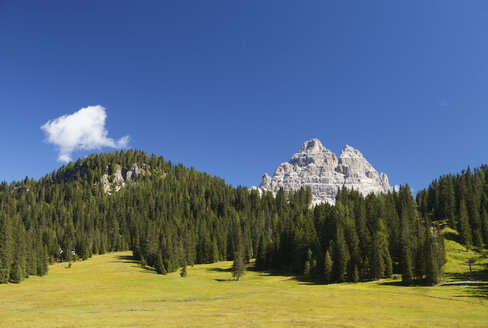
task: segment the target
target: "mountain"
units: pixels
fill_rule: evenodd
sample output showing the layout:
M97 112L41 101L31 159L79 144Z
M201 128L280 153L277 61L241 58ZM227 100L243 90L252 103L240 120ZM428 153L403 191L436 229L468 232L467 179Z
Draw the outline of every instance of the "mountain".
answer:
M272 178L267 174L263 175L260 188L277 192L281 187L286 191L299 189L303 186L311 188L314 203L327 202L334 205L338 188L344 186L348 188L357 190L365 196L371 193L389 193L392 189L384 172L379 174L363 156L359 150L347 145L342 151L339 158L332 152L324 147L318 139L314 138L305 142L298 151L289 161L279 165Z

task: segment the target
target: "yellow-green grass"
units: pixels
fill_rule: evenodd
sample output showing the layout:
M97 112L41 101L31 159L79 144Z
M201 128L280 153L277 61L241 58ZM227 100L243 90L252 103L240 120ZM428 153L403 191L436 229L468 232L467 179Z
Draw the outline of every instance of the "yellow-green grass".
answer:
M182 279L177 272L163 276L142 268L131 260L130 251L96 256L86 261L73 263L72 268L66 268L66 263L51 265L49 274L44 277L32 277L19 284L0 285L0 327L158 327L167 326L224 327L299 327L303 326L332 327L488 327L488 298L474 296L466 286L406 287L395 285L398 281L386 280L377 282L318 285L305 283L288 276L275 275L250 270L240 281L232 281L229 269L232 263L226 262L188 267L188 276Z
M459 238L458 234L455 230L448 228L443 229L444 236L450 238L445 240L446 255L447 261L443 269L444 271L444 280L448 282L452 281L467 280L470 278L469 267L467 263L469 261L473 261L472 265L473 279L487 281L488 279L488 253L486 249L480 252L470 249L466 249L466 247L458 243L454 240Z

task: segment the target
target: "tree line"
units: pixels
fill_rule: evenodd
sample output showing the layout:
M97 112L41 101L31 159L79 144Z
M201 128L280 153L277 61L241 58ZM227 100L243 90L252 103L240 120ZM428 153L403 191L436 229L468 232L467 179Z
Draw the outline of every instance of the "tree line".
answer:
M135 258L162 274L175 271L188 265L227 260L256 258L256 267L260 270L280 270L324 282L371 280L389 276L393 273L401 273L405 284L419 283L434 284L439 280L445 258L442 238L436 222L431 223L424 211L420 212L408 186L403 187L397 192L363 197L356 191L340 189L335 206L325 204L311 207L312 196L309 188L287 193L280 189L276 194L227 185L223 180L181 165L175 165L161 157L134 150L94 155L68 164L36 181L28 178L18 182L0 184L0 283L20 281L30 275L43 275L47 273L48 263L86 259L94 255L112 251L131 250ZM103 174L114 175L116 166L125 170L137 163L143 168L142 174L116 193L106 193L100 180Z

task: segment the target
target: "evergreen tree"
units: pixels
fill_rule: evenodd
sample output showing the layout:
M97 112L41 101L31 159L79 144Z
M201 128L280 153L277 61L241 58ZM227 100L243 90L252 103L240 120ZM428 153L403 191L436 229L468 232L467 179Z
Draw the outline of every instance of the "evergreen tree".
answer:
M411 258L409 250L405 247L403 250L402 267L402 284L407 286L412 284L413 282L413 276L412 269Z
M10 230L11 226L8 220L7 216L0 211L0 283L4 283L8 282L10 276L12 245L11 238L11 234Z
M263 270L267 269L267 260L268 246L267 239L263 233L260 238L260 242L256 259L256 268L259 270Z
M26 275L25 270L25 260L26 262L25 253L25 246L24 227L20 219L18 218L16 219L15 234L14 246L13 261L12 266L10 272L10 282L18 283L22 281Z
M458 216L459 224L459 230L461 241L468 249L471 247L472 243L471 229L469 223L468 213L464 199L460 201Z
M357 265L354 265L352 278L352 282L358 282L360 278L359 271Z
M373 235L372 243L371 248L370 262L371 266L371 279L379 279L384 276L387 264L386 262L390 262L388 264L391 268L391 260L388 248L388 238L385 226L382 219L378 218L375 223L375 231ZM388 267L389 271L392 270Z
M329 250L327 250L325 254L324 265L324 279L326 283L327 283L331 282L332 274L333 263L332 260Z
M237 249L236 254L235 252L234 259L232 269L232 274L234 278L238 281L240 277L244 275L246 270L246 265L245 265L243 249L241 244L239 242Z
M312 253L310 249L308 249L307 254L307 255L304 267L304 275L306 278L310 278L311 276L311 272L313 259L312 258Z
M167 273L163 263L163 259L162 259L161 255L157 255L156 258L155 269L158 274L165 274Z
M333 279L338 282L344 282L344 273L346 272L347 260L348 262L347 255L347 251L342 228L337 224L336 237L334 244L333 273Z
M182 267L180 272L180 276L184 278L187 276L187 273L186 260Z
M432 236L432 232L429 232L428 235L425 252L425 276L426 276L425 280L427 285L434 285L438 283L440 279L439 265L438 264L439 260L437 257L436 246L434 241L434 237Z

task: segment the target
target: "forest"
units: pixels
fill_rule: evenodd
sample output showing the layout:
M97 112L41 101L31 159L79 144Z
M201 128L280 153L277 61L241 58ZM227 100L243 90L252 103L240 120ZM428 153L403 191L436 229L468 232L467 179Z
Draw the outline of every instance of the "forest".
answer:
M488 167L486 164L472 170L469 167L458 174L450 174L442 176L438 179L434 180L429 187L418 193L416 198L419 205L419 212L424 216L430 216L433 222L442 222L455 230L459 231L460 237L458 241L468 248L474 247L479 249L488 245Z
M0 283L18 283L30 275L47 275L49 262L86 260L93 255L116 251L131 250L135 259L153 268L160 274L177 271L182 266L233 259L238 249L242 251L246 260L255 259L257 270L274 270L300 276L321 283L374 280L401 273L403 284L435 285L441 278L445 255L441 228L446 225L460 230L464 245L481 247L488 242L486 233L487 191L487 167L443 177L418 194L415 201L408 184L388 194L362 196L359 192L342 188L339 192L335 206L327 204L311 206L312 197L309 188L287 193L281 190L276 194L227 185L222 179L167 161L162 157L135 150L94 154L70 163L36 181L32 179L0 184ZM145 170L117 192L106 192L101 181L103 174L113 177L117 168L127 169L137 163Z

